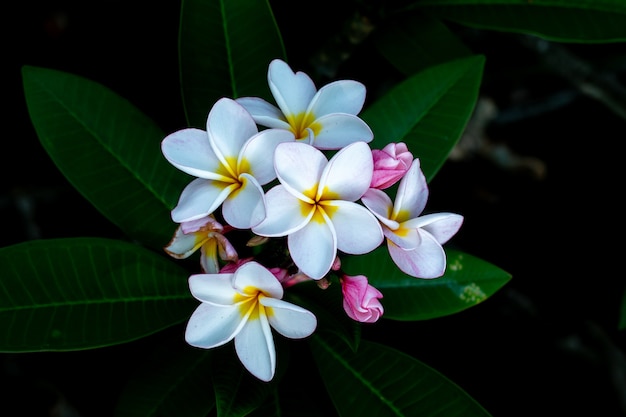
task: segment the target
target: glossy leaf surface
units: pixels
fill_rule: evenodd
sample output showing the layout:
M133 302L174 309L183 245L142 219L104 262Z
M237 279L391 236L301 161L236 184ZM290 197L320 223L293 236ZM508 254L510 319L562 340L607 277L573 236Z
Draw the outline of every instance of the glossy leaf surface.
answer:
M285 59L285 53L280 34L271 9L267 1L261 0L182 0L179 39L179 54L180 76L184 107L189 125L206 130L206 120L210 109L217 100L223 97L236 98L243 96L255 96L267 99L271 98L267 80L267 70L270 61L275 58Z
M56 70L27 66L22 67L24 88L29 114L38 136L47 153L71 184L106 217L130 237L156 248L161 248L169 241L175 228L168 211L176 204L179 194L189 178L169 164L161 154L160 143L164 136L161 130L146 116L129 102L106 87L85 78Z
M95 348L127 342L151 334L187 319L197 304L189 292L186 271L167 259L137 245L115 240L98 238L73 238L29 241L0 249L0 323L4 324L0 338L0 352L59 351Z
M146 356L146 361L142 363L134 373L122 391L116 407L114 417L204 417L215 408L215 400L213 395L210 375L211 351L198 350L185 345L185 349L175 350L165 348L158 346L154 354Z
M463 390L443 375L412 357L390 347L363 340L357 352L352 352L342 343L334 339L316 336L311 339L312 351L327 390L341 416L366 416L389 417L408 416L435 417L487 417L491 415Z
M385 247L381 247L368 254L343 258L342 265L350 275L366 274L371 284L382 292L384 297L381 301L385 310L383 318L399 320L425 320L453 314L471 307L485 300L505 285L512 278L507 272L483 260L457 250L447 249L447 266L445 274L441 278L429 279L421 279L412 277L401 272L391 259Z
M626 41L626 3L621 0L536 0L530 1L508 0L427 0L414 3L417 7L438 17L476 28L535 35L558 42L581 42L585 43Z
M428 180L432 179L444 162L461 135L473 111L478 95L484 63L484 56L472 56L437 65L421 71L395 86L387 93L366 109L361 115L374 132L374 140L369 144L372 148L382 149L388 142L405 142L415 157L419 157L424 174Z

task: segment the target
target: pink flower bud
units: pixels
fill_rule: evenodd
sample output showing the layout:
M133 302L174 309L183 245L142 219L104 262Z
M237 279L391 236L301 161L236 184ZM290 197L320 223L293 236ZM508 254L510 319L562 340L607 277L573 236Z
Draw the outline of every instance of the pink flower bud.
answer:
M413 154L409 152L406 144L401 143L390 143L381 150L372 150L372 154L374 163L374 170L370 188L385 189L391 186L401 179L411 166L413 159Z
M367 279L364 275L350 276L344 274L340 280L342 288L343 297L343 307L349 317L359 322L370 323L376 322L382 315L384 311L383 307L379 300L384 297L381 292L369 284Z

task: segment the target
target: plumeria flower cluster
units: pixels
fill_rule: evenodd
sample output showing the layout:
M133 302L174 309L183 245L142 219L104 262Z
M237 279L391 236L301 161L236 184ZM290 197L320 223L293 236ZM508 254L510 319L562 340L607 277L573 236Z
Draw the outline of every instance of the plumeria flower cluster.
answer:
M359 322L373 323L383 315L382 293L371 285L365 275L350 276L341 271L341 256L366 254L385 244L391 258L402 272L417 278L437 278L445 273L446 256L442 246L459 230L464 217L454 213L422 214L428 198L428 189L418 158L414 158L405 143L390 143L381 150L369 148L374 133L358 115L364 105L366 90L363 84L350 80L334 81L317 90L311 78L303 72L294 72L284 61L277 59L270 62L267 78L276 105L257 97L221 98L209 111L205 130L190 127L170 134L161 143L162 154L171 164L194 178L182 191L178 202L171 212L171 218L178 226L165 251L174 258L185 259L200 249L200 271L189 278L190 292L200 303L188 322L185 337L188 344L207 349L223 345L233 340L238 357L247 370L262 381L270 381L274 376L276 361L272 330L288 338L298 339L310 336L317 327L316 317L309 311L282 299L286 289L303 281L316 281L320 288L327 288L335 276L342 289L344 310L349 317ZM399 182L394 202L384 190Z

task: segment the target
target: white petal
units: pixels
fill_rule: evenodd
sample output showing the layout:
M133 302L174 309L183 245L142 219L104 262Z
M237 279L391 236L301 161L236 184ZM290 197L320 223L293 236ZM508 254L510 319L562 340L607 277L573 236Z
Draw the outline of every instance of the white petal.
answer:
M361 200L366 207L387 227L392 230L399 228L399 223L390 219L393 206L391 199L384 191L374 188L370 188L361 198Z
M178 259L184 259L188 257L193 253L208 239L206 233L191 233L187 234L183 233L181 225L176 230L174 236L167 246L163 249L171 256Z
M241 319L241 314L238 306L219 306L202 302L197 308L191 316L187 324L185 332L185 340L192 346L204 348L211 348L223 345L233 339L240 331L244 323Z
M323 116L314 121L322 128L316 133L313 144L317 149L339 149L357 141L370 142L373 138L373 133L368 125L361 119L354 115L339 113L335 113L329 115Z
M266 204L266 218L259 224L252 227L252 231L256 234L261 236L272 237L286 236L303 227L308 222L314 211L314 206L309 204L305 203L291 194L283 185L277 185L268 191L265 196Z
M211 179L218 179L225 180L224 176L217 173L221 164L210 145L207 132L194 128L190 128L177 131L165 137L161 144L162 153L167 160L174 166L182 171L195 177Z
M269 297L280 299L283 297L283 287L275 276L266 268L254 261L250 261L239 267L235 273L233 283L234 287L242 291L246 288L253 287L261 290Z
M236 177L234 171L234 167L241 149L247 140L258 132L256 125L252 117L245 108L233 100L228 98L220 98L213 106L209 114L207 122L207 130L211 146L216 156L221 162L223 166L230 168L232 177Z
M288 236L288 247L292 258L295 264L300 268L301 272L314 279L320 279L326 275L330 269L335 259L337 250L337 238L333 227L329 222L320 220L320 215L316 214L306 226Z
M296 142L280 143L275 150L274 162L277 176L282 185L295 196L305 201L313 202L314 194L317 190L321 174L328 161L321 151L307 144Z
M337 248L345 253L354 254L362 254L370 252L381 244L383 240L383 233L379 222L375 216L364 207L356 203L338 200L324 202L322 208L326 210L333 224L337 238Z
M420 236L418 232L417 228L411 228L405 227L405 224L401 224L397 229L393 230L386 227L382 229L385 237L401 248L405 250L411 250L416 248L420 243Z
M182 192L177 205L171 212L172 220L177 223L181 223L197 219L213 213L231 192L233 187L238 185L198 178L194 180L185 187Z
M355 201L362 197L369 188L373 173L373 160L371 150L365 142L355 142L340 150L333 156L324 169L319 182L318 197L322 194L321 199Z
M352 80L340 80L328 84L322 87L313 98L309 107L309 111L319 117L325 115L333 113L345 113L355 115L359 113L364 105L366 94L366 88L362 83Z
M288 65L283 60L275 59L270 63L268 73L268 80L270 89L279 107L285 116L294 115L305 112L310 102L317 91L313 82L308 75L299 71L295 74Z
M409 170L400 181L394 204L394 209L391 218L399 222L403 222L418 217L422 212L426 205L429 193L425 177L420 167L419 159L415 158Z
M250 113L257 124L271 128L285 129L289 130L290 126L280 109L268 102L260 98L254 97L242 97L235 100L235 101L243 106Z
M240 360L246 369L254 376L263 381L270 381L274 375L276 363L276 357L275 348L270 326L264 313L260 314L258 318L253 318L247 321L245 325L235 338L235 349Z
M433 214L425 215L418 218L417 226L429 232L441 244L445 243L458 232L464 220L463 216L452 213L435 213Z
M404 250L388 240L387 243L388 249L392 259L403 272L414 277L427 279L440 277L445 272L446 262L446 255L441 245L431 235L422 231L420 245L412 250Z
M264 185L277 178L274 166L274 152L278 144L285 142L292 142L296 140L290 131L278 129L266 129L251 138L244 146L239 156L239 162L238 169L239 173L246 172L254 176L260 185Z
M309 311L303 308L288 302L274 298L266 297L261 297L259 301L268 311L268 319L270 324L277 332L286 337L293 339L300 339L308 336L312 334L316 328L317 322L315 315Z
M200 301L210 303L216 305L233 305L237 297L237 293L232 284L233 274L195 274L190 276L188 281L191 294Z
M231 192L225 200L222 209L222 213L226 222L233 227L240 229L248 229L260 223L266 216L264 193L262 188L255 179L255 178L248 174L241 174L239 178L241 182L241 186Z

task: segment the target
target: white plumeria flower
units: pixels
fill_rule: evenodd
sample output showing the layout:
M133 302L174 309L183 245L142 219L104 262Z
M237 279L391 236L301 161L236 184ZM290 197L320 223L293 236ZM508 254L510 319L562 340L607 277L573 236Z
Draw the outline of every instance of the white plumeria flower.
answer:
M265 218L264 185L276 178L272 161L273 150L279 142L293 141L293 137L283 130L269 129L259 132L251 115L232 99L222 98L215 103L208 116L206 131L194 128L187 128L168 135L162 142L162 152L166 159L173 165L182 171L196 177L182 192L177 205L171 212L172 221L182 223L201 218L212 213L223 203L222 213L226 222L236 228L245 229L257 224Z
M280 183L266 193L268 211L266 219L251 230L258 235L270 237L287 236L288 246L292 259L301 272L318 281L332 268L338 250L351 254L364 254L374 249L383 242L382 228L372 213L356 202L370 186L373 170L372 152L366 142L356 142L340 150L328 161L321 151L305 143L289 142L278 145L275 152L275 169Z
M461 227L463 220L463 216L451 213L437 213L420 216L426 205L429 193L426 180L420 168L419 159L414 159L409 170L401 180L399 185L394 204L385 192L372 188L368 190L362 198L362 202L376 215L382 224L390 256L398 267L406 274L420 278L435 278L443 275L446 267L446 255L442 245L448 241Z
M295 139L312 145L320 149L340 149L356 141L370 142L374 136L368 125L356 115L361 111L365 101L366 88L362 83L352 80L341 80L330 83L317 90L311 78L303 72L294 73L284 61L276 59L269 64L268 75L269 87L278 107L260 98L254 97L243 97L236 100L248 110L259 125L272 128L289 130Z
M164 248L165 252L177 259L186 259L199 249L201 253L200 260L201 269L205 273L218 273L220 267L218 257L224 261L231 262L236 262L238 259L238 254L233 246L224 235L225 229L220 223L216 221L213 214L205 217L180 224L176 230L170 242Z
M263 381L270 381L274 376L276 364L276 354L271 328L287 338L299 339L312 335L317 325L317 318L309 311L283 300L283 287L273 274L254 260L242 265L232 274L196 274L189 277L189 285L192 295L201 302L188 321L185 334L186 342L193 346L208 349L223 345L234 339L236 353L244 366L251 374Z

